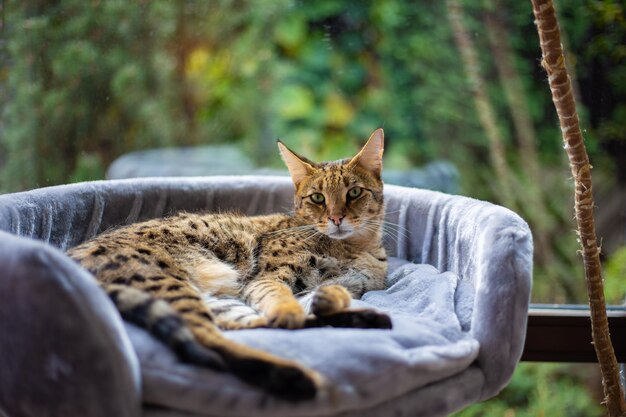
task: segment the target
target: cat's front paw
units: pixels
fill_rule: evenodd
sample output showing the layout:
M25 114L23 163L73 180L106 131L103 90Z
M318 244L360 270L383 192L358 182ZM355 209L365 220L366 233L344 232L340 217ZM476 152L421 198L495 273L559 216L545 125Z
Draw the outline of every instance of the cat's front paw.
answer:
M305 311L301 305L295 301L293 302L276 304L269 309L266 313L270 327L293 329L303 328L306 317Z
M346 309L350 306L351 300L351 295L345 287L338 285L329 285L327 286L321 287L316 290L311 303L311 312L317 316L326 316Z

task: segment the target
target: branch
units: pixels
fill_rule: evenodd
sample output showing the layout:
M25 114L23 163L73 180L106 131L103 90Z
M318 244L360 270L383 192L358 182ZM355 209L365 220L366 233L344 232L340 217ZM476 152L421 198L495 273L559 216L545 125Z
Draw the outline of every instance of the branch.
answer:
M626 416L626 405L619 375L619 369L610 337L601 271L600 254L596 236L593 213L594 202L592 192L591 167L582 136L571 83L565 63L560 36L560 31L552 0L531 0L538 30L543 57L542 65L546 70L554 104L558 114L564 143L575 184L575 212L584 267L591 314L592 336L602 375L606 406L610 417Z
M475 46L463 21L463 10L458 0L447 0L448 16L465 71L474 98L474 102L479 120L488 139L491 163L497 177L499 196L502 203L512 209L516 208L516 201L512 191L512 175L505 154L504 142L498 128L493 107L487 93L484 79L480 72L480 66Z

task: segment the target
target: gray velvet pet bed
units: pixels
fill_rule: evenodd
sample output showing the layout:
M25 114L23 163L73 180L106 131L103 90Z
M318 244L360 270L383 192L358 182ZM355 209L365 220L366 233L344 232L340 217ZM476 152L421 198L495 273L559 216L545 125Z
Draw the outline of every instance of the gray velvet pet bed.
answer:
M208 178L160 178L94 182L47 188L0 197L0 260L0 412L10 416L384 416L441 416L494 395L507 383L520 357L525 333L532 264L532 240L526 223L513 213L501 207L471 199L429 191L386 186L387 220L400 226L385 239L391 259L387 291L369 292L354 305L378 308L391 314L394 330L372 330L320 328L294 331L263 329L227 332L234 339L304 363L324 374L329 387L313 401L295 404L280 401L244 384L234 377L183 364L165 347L142 330L124 322L87 272L72 262L62 251L111 227L185 210L233 210L253 214L290 210L293 189L287 177L212 177Z

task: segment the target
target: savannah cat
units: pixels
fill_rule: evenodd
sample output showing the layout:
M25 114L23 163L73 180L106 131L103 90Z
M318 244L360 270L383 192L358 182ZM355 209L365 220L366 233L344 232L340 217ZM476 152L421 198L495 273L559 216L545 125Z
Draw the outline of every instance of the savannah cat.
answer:
M352 297L359 298L366 291L383 289L387 266L386 254L382 244L382 226L384 211L381 173L384 142L382 129L377 129L355 157L333 162L315 163L294 153L279 141L278 148L295 184L295 211L291 214L277 214L248 217L232 214L201 214L181 213L168 218L150 220L106 232L69 250L68 254L96 277L125 319L144 327L171 347L182 359L220 371L231 372L243 380L288 400L297 401L314 397L323 383L323 378L315 372L297 363L235 343L224 337L220 330L265 327L296 329L308 326L328 325L389 328L388 316L370 311L348 310Z

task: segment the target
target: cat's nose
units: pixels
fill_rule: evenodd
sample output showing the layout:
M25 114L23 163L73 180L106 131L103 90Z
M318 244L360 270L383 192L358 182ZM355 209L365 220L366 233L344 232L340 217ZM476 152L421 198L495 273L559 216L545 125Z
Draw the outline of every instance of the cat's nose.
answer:
M343 215L335 214L329 216L329 220L333 222L336 226L339 226L341 224L342 220L344 217Z

